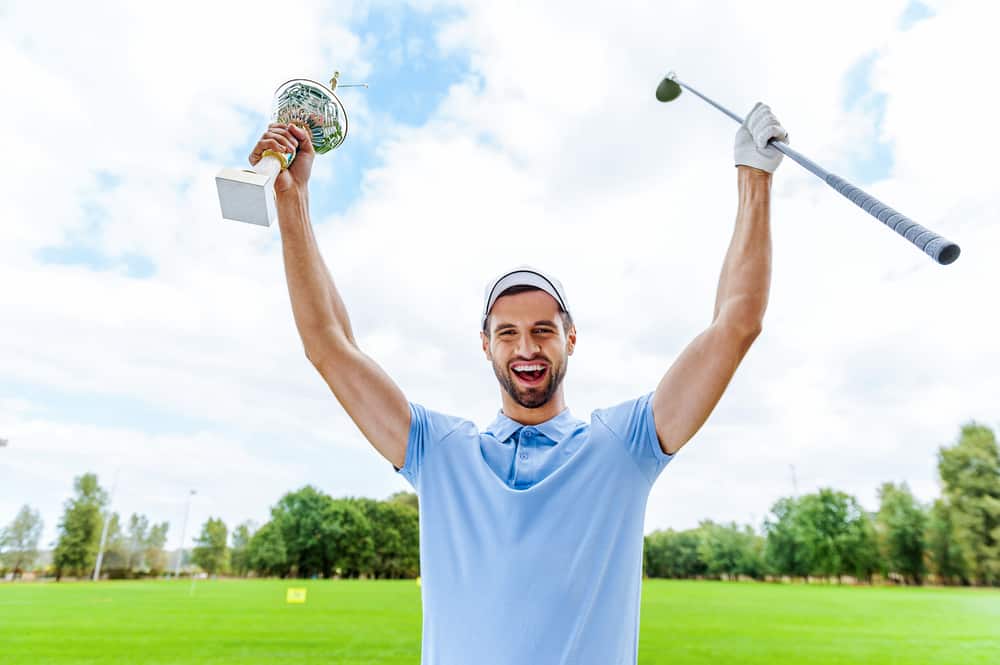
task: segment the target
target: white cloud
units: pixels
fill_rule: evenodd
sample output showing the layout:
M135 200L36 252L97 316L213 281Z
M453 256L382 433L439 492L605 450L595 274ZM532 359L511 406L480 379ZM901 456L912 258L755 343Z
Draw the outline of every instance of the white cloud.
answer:
M798 3L671 3L669 7L614 3L582 13L577 3L473 4L441 26L436 48L467 52L472 68L423 127L408 127L359 99L352 133L378 143L379 163L368 165L359 199L342 215L313 209L323 253L348 304L360 341L415 401L487 423L497 408L495 381L477 345L480 287L494 272L523 261L548 267L566 283L580 329L580 347L571 364L566 392L577 415L650 390L685 344L707 325L737 203L730 145L736 125L689 94L664 107L652 95L667 69L739 113L759 99L770 102L800 150L836 171L864 155L855 143L874 136L868 118L843 108L844 76L856 62L876 52L873 85L887 97L881 136L894 148L894 172L870 191L966 248L958 263L943 269L789 161L775 176L773 297L763 333L710 422L660 479L650 500L647 527L692 525L700 518L760 520L773 500L791 490L789 465L795 464L800 491L829 484L855 493L872 508L878 482L907 479L924 500L935 495L934 450L953 438L964 419L994 419L998 362L988 288L997 278L985 248L999 240L990 223L1000 207L990 176L996 140L986 116L996 100L973 63L996 60L982 2L937 6L938 15L899 33L900 2L819 7ZM0 402L0 427L9 428L0 516L26 501L42 507L51 525L74 474L116 462L145 489L121 496L123 509L179 522L177 497L197 483L204 515L262 519L280 492L310 481L333 493L381 496L406 486L357 433L303 357L286 300L277 232L219 221L212 175L239 154L275 81L340 63L363 79L393 45L364 42L320 5L296 4L287 15L315 17L279 29L277 51L262 47L261 12L215 5L163 13L130 5L87 10L44 35L25 28L41 20L33 5L17 3L5 20L0 49L23 103L0 107L20 161L0 163L9 215L0 249L1 375L57 392L126 395L205 425L187 435L45 419L42 402L15 394ZM142 253L158 266L153 280L36 263L33 251L85 233L107 254ZM337 161L350 158L350 145L317 161L315 188L339 188ZM70 454L59 442L83 440L93 453ZM81 39L99 18L105 39ZM100 186L100 170L120 178L112 188ZM61 90L62 107L45 102L51 90ZM430 43L401 45L426 55ZM90 230L87 205L101 222Z

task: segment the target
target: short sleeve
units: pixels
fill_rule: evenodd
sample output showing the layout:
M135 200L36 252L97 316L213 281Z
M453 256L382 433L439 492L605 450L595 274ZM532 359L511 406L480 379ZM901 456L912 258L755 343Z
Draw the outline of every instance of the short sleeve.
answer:
M405 477L419 494L419 483L420 473L427 452L457 428L463 421L458 418L437 413L417 404L410 403L410 425L403 467L395 470Z
M595 411L594 416L602 422L624 445L628 454L632 457L651 485L674 456L666 453L661 448L655 427L652 409L652 393L643 396L611 408Z

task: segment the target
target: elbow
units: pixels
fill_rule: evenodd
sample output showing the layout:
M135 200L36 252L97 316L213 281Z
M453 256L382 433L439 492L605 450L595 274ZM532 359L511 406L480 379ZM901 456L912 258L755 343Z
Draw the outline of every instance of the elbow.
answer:
M718 323L744 342L748 348L761 334L763 327L763 307L748 307L730 306L721 308L717 319Z
M322 363L321 359L316 350L312 349L308 346L304 345L303 348L305 357L314 368L318 369Z
M731 339L733 339L740 348L743 355L747 352L762 332L762 323L759 319L755 321L729 322L726 326L730 332Z
M337 357L342 355L350 349L357 349L352 340L344 334L332 329L327 329L316 333L308 335L302 335L303 349L305 355L310 364L320 371L330 365L331 361L335 362Z
M760 335L763 329L763 323L762 319L758 318L746 323L741 327L741 331L748 344L752 344Z

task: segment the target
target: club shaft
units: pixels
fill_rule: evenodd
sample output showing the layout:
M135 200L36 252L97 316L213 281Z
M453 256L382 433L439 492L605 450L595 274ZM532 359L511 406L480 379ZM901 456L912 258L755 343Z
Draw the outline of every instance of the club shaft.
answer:
M776 149L821 179L838 192L915 245L940 264L947 265L956 260L960 252L958 245L927 229L883 203L873 196L823 168L782 141L772 139L769 143ZM671 74L671 79L680 86L703 100L738 123L743 124L742 118L678 79Z

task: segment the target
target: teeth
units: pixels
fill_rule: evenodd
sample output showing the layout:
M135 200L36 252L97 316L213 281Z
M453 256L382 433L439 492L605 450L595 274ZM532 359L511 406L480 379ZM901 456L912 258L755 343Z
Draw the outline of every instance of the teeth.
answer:
M518 372L524 372L541 371L545 369L545 365L522 365L512 369Z

